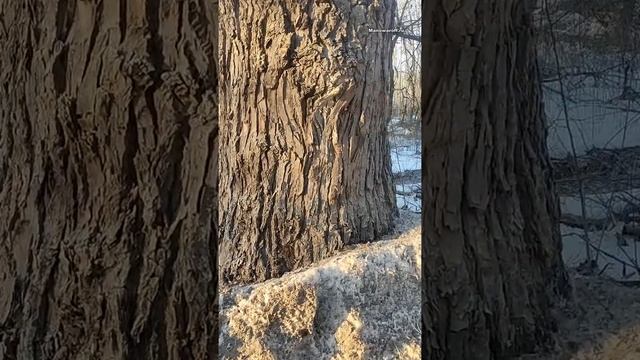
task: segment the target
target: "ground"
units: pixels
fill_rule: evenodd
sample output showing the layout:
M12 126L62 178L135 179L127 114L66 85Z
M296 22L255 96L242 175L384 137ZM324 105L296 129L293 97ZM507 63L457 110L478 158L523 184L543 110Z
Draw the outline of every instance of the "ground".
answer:
M260 284L222 290L221 353L223 359L420 359L420 353L420 214L419 184L420 162L419 146L410 143L392 147L393 167L400 211L396 232L382 241L351 247L341 254L312 266ZM636 287L640 278L632 266L624 266L617 258L631 264L637 263L637 240L629 237L622 245L619 240L620 225L613 223L606 229L588 232L589 240L602 251L597 258L598 270L587 277L577 270L585 258L584 231L563 225L563 257L572 274L573 300L557 305L555 310L558 321L557 341L554 349L521 356L518 360L640 360L640 287ZM621 211L630 199L640 198L640 191L616 187L614 192L603 192L596 189L611 188L610 183L605 184L599 179L587 185L587 216L591 218L605 218L613 212ZM560 186L562 214L581 215L580 199L572 185Z
M556 335L557 341L556 347L553 351L523 356L519 360L635 360L640 359L640 300L640 288L628 287L601 276L583 276L573 271L574 296L573 301L557 306L558 331Z
M389 239L375 243L354 246L340 255L313 266L261 284L227 289L222 294L221 359L420 359L419 310L420 234L419 215L404 211L400 215L397 233ZM602 275L584 276L572 270L573 301L557 305L556 314L558 321L557 344L554 350L522 356L518 360L625 360L640 359L640 288L623 285Z
M573 300L557 306L558 331L556 335L556 349L520 357L519 360L640 360L640 276L638 272L638 237L623 235L621 215L630 204L637 204L640 197L637 180L639 174L638 157L639 147L616 150L595 150L580 159L584 170L581 175L584 180L585 196L585 211L587 218L607 221L608 225L603 229L586 232L597 266L593 272L583 265L586 255L585 232L579 228L562 225L563 241L563 257L567 266L571 271L573 287ZM576 176L567 171L567 176L557 180L562 213L581 217L581 198L577 192ZM556 169L558 173L563 173L562 167Z
M421 141L418 139L397 139L392 142L391 149L392 170L396 192L396 199L398 208L416 213L421 213Z
M335 360L384 359L420 359L420 224L420 215L401 210L395 234L374 243L353 246L337 256L323 261L311 267L286 274L282 277L254 285L224 289L221 294L220 350L222 359L319 359Z

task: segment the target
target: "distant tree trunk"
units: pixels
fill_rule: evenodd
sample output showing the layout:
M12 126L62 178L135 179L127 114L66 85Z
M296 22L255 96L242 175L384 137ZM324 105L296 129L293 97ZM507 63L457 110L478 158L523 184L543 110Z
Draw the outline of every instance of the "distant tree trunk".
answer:
M394 0L386 0L366 3L329 1L243 2L224 0L220 3L220 154L220 269L224 281L228 283L262 281L327 257L346 245L375 239L390 230L395 209L395 199L391 183L389 148L385 125L391 109L391 33L369 33L368 28L378 29L393 28Z
M568 294L568 281L561 257L561 242L558 224L559 206L553 185L546 145L545 121L530 19L532 1L465 1L448 9L446 1L425 1L423 72L424 216L423 228L426 237L424 265L426 307L423 330L424 351L430 360L502 359L509 355L531 350L546 343L555 324L549 311L554 297Z
M622 64L624 70L623 89L623 96L629 92L631 79L633 78L634 70L633 66L636 60L637 53L636 52L637 27L635 22L637 5L636 4L636 0L623 0L621 8L618 31L619 40L621 41L620 52ZM623 133L621 146L624 147L627 133L626 130L628 124L626 124Z
M0 247L0 359L207 359L215 357L217 280L215 275L216 227L216 180L217 104L216 86L217 26L216 1L121 1L34 0L0 2Z
M635 33L637 30L635 23L637 9L636 0L623 0L622 3L619 21L618 33L621 44L620 49L623 56L635 50L634 41L637 37ZM623 60L627 60L624 57Z

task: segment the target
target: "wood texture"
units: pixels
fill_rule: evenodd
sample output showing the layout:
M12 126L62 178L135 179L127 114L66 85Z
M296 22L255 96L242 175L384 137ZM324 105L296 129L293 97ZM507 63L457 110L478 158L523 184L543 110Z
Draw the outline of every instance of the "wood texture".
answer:
M529 14L534 1L489 0L423 1L426 16L423 20L423 165L424 247L425 310L423 314L423 353L431 360L501 359L546 345L555 326L550 310L554 298L568 294L567 276L561 258L561 244L558 224L559 206L554 190L546 146L545 120Z
M369 33L369 29L393 29L395 2L391 0L359 1L295 1L291 0L242 2L223 0L220 4L220 218L220 271L225 283L261 281L325 258L349 244L374 240L391 229L395 208L386 125L390 109L392 35L383 33Z
M157 0L33 0L25 1L0 1L0 212L0 359L212 359L217 344L215 255L216 247L217 77L216 2L192 0L161 1Z

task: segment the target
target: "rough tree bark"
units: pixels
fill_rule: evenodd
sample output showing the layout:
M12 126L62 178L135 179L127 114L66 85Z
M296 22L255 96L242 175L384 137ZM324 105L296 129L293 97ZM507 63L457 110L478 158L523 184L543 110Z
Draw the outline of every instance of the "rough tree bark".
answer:
M0 2L0 235L0 359L211 359L217 344L216 321L217 277L215 273L216 230L217 59L217 5L215 1L184 0L171 1L35 0Z
M393 28L394 0L358 1L266 1L242 2L223 0L220 5L220 111L220 265L222 280L228 283L262 281L326 257L348 244L372 240L390 230L396 209L391 180L390 158L385 125L390 109L392 34L369 32L369 28L376 29Z
M456 2L443 0L423 2L426 17L423 23L423 153L424 229L426 240L424 251L425 307L423 322L423 349L430 360L496 359L531 350L546 343L555 325L549 310L555 296L568 294L568 281L561 257L561 245L558 223L559 207L553 185L546 145L546 131L530 17L533 1L467 0Z

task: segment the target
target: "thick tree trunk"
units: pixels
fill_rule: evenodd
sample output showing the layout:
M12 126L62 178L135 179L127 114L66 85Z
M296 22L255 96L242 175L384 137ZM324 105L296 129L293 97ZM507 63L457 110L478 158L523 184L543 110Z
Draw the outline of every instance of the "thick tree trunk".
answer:
M393 28L394 0L369 2L349 1L266 1L242 2L223 0L220 6L220 145L220 269L224 281L229 283L258 281L268 279L326 257L348 244L373 240L391 229L395 208L386 125L390 110L392 34L369 32L369 28L378 29Z
M425 1L423 69L423 154L424 228L426 239L424 265L426 311L424 312L423 349L430 360L494 359L529 350L548 341L555 324L549 310L556 295L566 296L568 289L567 276L562 263L560 235L557 223L559 208L552 181L547 151L543 110L529 16L533 1L463 0L454 7L447 1Z
M211 359L217 342L215 254L216 248L216 146L217 140L216 1L126 1L33 0L0 2L0 236L0 359Z

